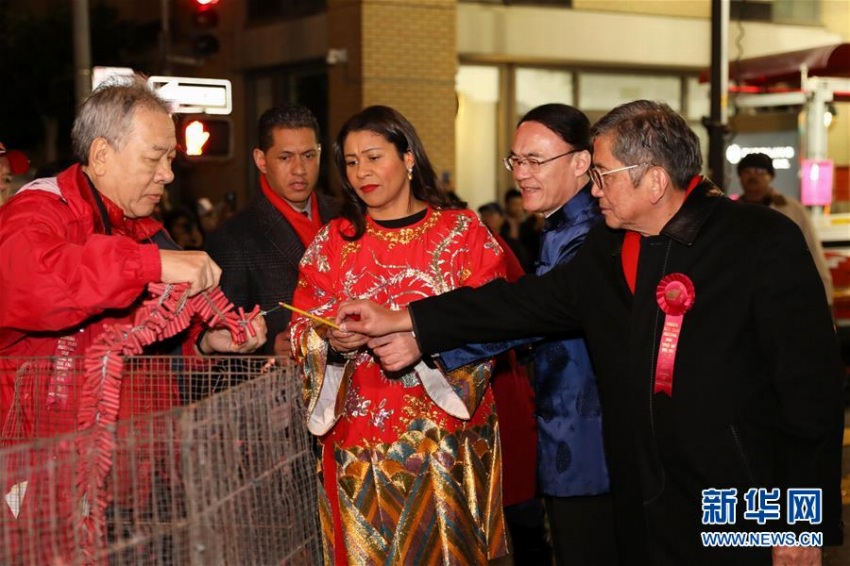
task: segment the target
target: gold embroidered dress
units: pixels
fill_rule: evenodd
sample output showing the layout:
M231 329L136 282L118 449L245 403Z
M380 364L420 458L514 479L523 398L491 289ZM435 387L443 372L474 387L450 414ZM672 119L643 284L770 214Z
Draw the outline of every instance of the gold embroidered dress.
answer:
M292 340L304 365L308 429L322 440L320 510L326 563L343 562L360 565L407 564L481 564L507 553L501 497L501 459L497 420L489 383L491 363L473 364L445 375L421 361L405 375L385 373L365 347L351 360L328 363L328 345L305 316L293 317ZM351 234L349 221L339 218L321 230L301 261L300 279L294 296L295 306L332 319L341 300L368 299L396 310L419 298L435 295L462 286L477 286L504 275L503 251L473 213L467 210L437 210L428 208L406 227L384 227L367 217L367 233L352 243L341 238L340 228Z

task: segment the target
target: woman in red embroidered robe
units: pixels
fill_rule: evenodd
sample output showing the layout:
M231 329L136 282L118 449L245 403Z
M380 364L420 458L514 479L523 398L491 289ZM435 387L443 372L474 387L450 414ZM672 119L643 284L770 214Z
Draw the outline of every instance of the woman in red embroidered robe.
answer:
M501 460L497 421L489 382L491 363L474 364L447 374L423 360L401 373L384 372L366 344L367 338L329 328L298 315L292 321L293 345L304 367L308 427L322 442L320 509L326 564L481 564L507 553L501 497ZM303 256L295 306L332 319L340 301L364 297L393 308L462 286L477 286L505 274L502 250L472 212L453 205L439 185L430 162L412 125L397 110L373 105L350 118L337 137L335 156L346 196L341 217L324 227ZM396 339L415 340L409 333Z

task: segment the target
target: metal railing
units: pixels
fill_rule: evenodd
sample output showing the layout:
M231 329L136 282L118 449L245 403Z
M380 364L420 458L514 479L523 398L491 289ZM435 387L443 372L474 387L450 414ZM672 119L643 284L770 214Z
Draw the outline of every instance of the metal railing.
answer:
M111 439L106 454L95 445L99 432L91 428L75 430L80 393L74 385L82 382L83 360L2 360L5 368L14 368L14 398L4 417L0 447L0 564L20 565L53 564L320 564L322 559L317 511L314 442L304 426L300 379L295 365L269 365L265 358L237 357L210 359L205 363L174 357L147 357L127 358L123 368L118 419L107 429ZM93 485L88 473L106 457L110 469L102 485ZM92 509L91 493L109 502L102 520ZM64 397L56 398L57 371L69 387ZM8 369L0 378L13 378Z

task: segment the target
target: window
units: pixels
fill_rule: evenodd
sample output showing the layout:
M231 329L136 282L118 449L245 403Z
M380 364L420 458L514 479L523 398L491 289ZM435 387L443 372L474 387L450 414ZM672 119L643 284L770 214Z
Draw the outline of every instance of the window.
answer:
M801 2L800 0L774 0L773 5L773 22L778 23L808 25L822 25L821 16L821 0L810 0Z
M526 113L533 108L540 105L554 102L573 105L573 90L574 86L572 73L564 70L525 68L517 68L515 75L515 88L516 114L514 124Z
M627 74L592 72L586 72L578 74L579 94L578 108L585 112L593 122L618 105L635 100L644 99L666 102L674 110L678 112L682 110L682 86L680 77L668 75Z
M498 151L499 105L500 94L499 87L500 69L494 66L460 65L456 79L456 92L458 99L458 110L456 118L456 176L455 187L458 195L468 202L470 209L475 210L481 205L496 199L499 180L497 176L501 169Z
M284 19L301 17L326 11L326 0L248 0L247 5L247 18L249 22L256 23L261 23L265 20L272 19Z
M515 5L530 5L553 6L572 7L572 0L505 0L504 4Z
M821 25L821 0L730 0L730 19L734 21L752 21L802 25Z
M698 122L704 117L710 115L710 93L711 89L709 83L700 83L698 77L688 77L686 83L686 90L685 101L686 107L683 111L683 114L688 120Z
M513 5L518 5L531 6L535 5L542 6L559 6L567 8L572 7L572 0L458 0L462 2L488 4Z
M771 22L773 15L773 0L731 0L730 5L730 20Z

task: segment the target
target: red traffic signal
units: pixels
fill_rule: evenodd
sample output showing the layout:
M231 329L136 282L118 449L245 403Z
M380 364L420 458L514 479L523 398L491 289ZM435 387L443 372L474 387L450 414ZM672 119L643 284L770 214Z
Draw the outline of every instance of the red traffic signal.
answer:
M195 33L192 43L195 56L200 57L207 57L218 52L220 46L219 41L214 33L219 21L218 12L212 7L218 4L218 0L192 0L193 12L191 18Z
M178 142L184 150L187 158L191 160L221 160L230 158L232 154L232 129L230 120L223 118L212 118L205 116L188 116L183 119L178 132Z
M193 42L193 48L194 52L197 57L207 57L216 53L219 51L220 45L218 39L214 36L210 34L203 34L195 38Z
M215 9L205 9L194 14L193 19L194 24L197 28L205 30L215 28L218 23L218 15Z

